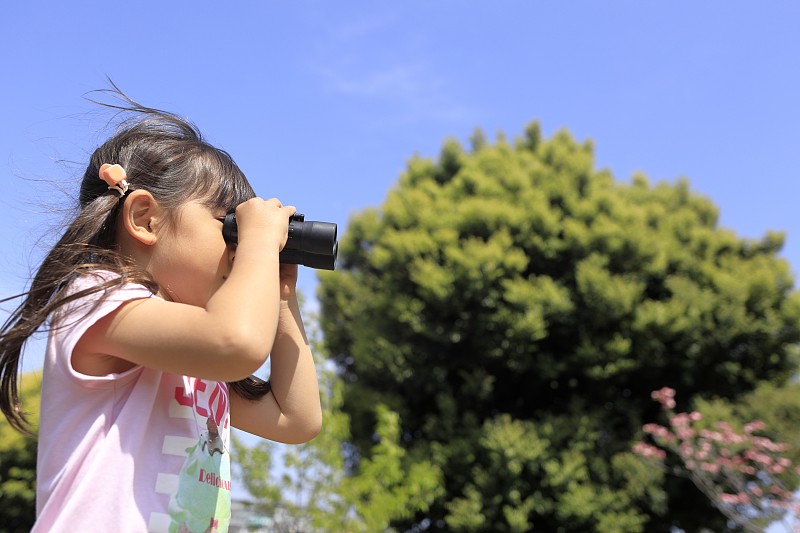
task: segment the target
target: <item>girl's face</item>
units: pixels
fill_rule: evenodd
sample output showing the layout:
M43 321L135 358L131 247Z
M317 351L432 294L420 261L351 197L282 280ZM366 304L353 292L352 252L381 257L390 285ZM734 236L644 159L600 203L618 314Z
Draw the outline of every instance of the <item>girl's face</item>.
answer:
M175 215L174 223L162 229L152 257L151 272L161 288L160 295L168 300L197 306L205 307L211 297L228 277L236 250L225 243L222 233L222 222L219 218L224 216L225 212L217 213L198 200L192 200L180 207Z

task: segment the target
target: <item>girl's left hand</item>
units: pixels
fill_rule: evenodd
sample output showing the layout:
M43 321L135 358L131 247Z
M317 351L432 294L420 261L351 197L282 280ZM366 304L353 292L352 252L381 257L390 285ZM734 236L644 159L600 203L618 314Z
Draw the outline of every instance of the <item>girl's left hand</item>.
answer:
M296 287L298 276L298 265L294 264L288 264L280 263L280 297L282 301L288 301L296 296Z

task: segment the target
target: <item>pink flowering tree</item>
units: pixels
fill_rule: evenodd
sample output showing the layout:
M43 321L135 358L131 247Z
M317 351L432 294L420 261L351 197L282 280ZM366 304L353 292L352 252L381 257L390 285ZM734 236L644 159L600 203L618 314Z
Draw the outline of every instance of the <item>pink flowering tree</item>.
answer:
M687 476L727 518L747 531L760 532L768 525L779 520L794 522L800 518L800 503L795 499L787 481L800 471L788 456L789 446L775 442L764 435L765 424L757 419L737 429L725 421L710 425L704 423L701 412L675 412L675 390L665 387L652 393L653 399L659 402L668 418L668 424L664 426L652 423L643 426L644 432L650 436L650 442L637 442L632 451L674 474Z

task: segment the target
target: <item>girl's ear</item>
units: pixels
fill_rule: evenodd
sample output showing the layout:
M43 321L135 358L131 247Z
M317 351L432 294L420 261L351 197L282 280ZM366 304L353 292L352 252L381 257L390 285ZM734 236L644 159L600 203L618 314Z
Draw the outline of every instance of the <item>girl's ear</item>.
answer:
M125 231L136 240L146 245L153 245L157 240L156 230L163 217L164 212L150 192L142 190L134 190L129 193L122 206L122 221Z

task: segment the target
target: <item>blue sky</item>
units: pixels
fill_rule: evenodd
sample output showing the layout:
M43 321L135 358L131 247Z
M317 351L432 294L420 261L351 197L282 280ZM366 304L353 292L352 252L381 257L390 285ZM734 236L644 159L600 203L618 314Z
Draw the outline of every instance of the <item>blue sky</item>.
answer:
M103 140L107 116L82 97L89 91L106 87L106 74L142 104L168 109L193 119L212 142L231 152L260 194L294 204L311 219L337 222L344 233L349 215L382 202L413 154L434 158L448 136L465 142L478 126L492 139L500 130L513 139L530 121L539 120L546 136L565 127L580 141L594 141L597 168L607 168L622 182L639 170L655 181L688 177L695 192L708 196L721 210L721 223L743 237L760 237L769 229L788 233L784 254L795 270L800 266L800 238L796 210L800 179L800 3L721 1L468 1L464 0L233 2L145 1L137 2L13 2L4 7L0 25L4 78L0 93L0 205L6 216L0 231L0 295L21 291L30 269L57 231L58 212L75 184L90 151ZM311 292L317 280L313 270L301 269L301 289ZM36 179L58 180L57 187Z

